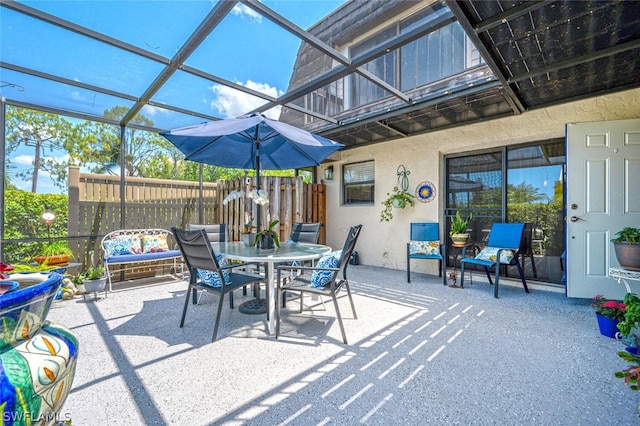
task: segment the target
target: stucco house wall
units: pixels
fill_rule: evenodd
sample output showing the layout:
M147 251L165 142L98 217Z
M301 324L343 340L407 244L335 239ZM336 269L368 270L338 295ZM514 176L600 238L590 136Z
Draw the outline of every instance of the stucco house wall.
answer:
M334 180L325 181L327 188L327 243L335 249L341 249L349 226L361 223L363 227L356 249L359 253L361 264L397 269L406 269L406 243L408 239L410 222L427 221L443 222L444 200L442 192L443 182L443 159L445 155L508 145L514 145L564 136L566 123L640 118L640 89L605 95L528 112L518 115L405 138L357 148L343 150L338 161L324 164L322 168L334 165ZM409 190L413 192L421 181L431 181L438 189L436 199L428 203L416 202L415 207L402 210L395 209L392 222L380 222L381 203L397 182L397 166L403 164L409 171ZM375 160L375 204L366 206L344 206L341 202L341 172L343 164ZM412 271L437 274L436 262L413 261Z

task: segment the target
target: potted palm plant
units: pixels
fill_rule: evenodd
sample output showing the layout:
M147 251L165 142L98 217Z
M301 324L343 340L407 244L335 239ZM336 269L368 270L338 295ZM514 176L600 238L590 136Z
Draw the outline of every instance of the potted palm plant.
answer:
M68 246L66 241L59 240L57 241L50 241L44 244L43 249L40 256L34 257L34 261L39 264L54 265L66 265L73 256L73 251Z
M450 229L449 233L454 247L462 247L466 245L469 238L470 238L470 234L466 232L468 223L472 218L472 213L465 219L460 216L460 212L458 211L455 216L451 217Z
M616 257L620 265L623 269L634 270L640 270L640 228L626 227L616 233L616 237L612 241L614 245Z
M387 199L382 202L384 208L381 213L380 221L389 221L393 218L392 209L397 208L403 209L409 206L414 206L415 202L415 197L414 195L400 189L396 185L391 193L387 193Z

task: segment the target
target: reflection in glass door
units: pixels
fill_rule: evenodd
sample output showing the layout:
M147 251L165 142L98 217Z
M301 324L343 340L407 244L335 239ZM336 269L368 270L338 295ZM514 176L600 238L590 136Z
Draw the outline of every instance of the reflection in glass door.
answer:
M564 249L564 232L563 209L565 149L564 140L553 140L533 145L511 147L469 155L447 158L446 163L447 223L445 228L448 236L450 217L458 212L464 217L474 215L468 226L473 245L480 249L486 245L491 225L496 222L526 222L525 240L522 249L525 278L553 283L562 283L564 265L560 262ZM451 242L447 241L449 254Z

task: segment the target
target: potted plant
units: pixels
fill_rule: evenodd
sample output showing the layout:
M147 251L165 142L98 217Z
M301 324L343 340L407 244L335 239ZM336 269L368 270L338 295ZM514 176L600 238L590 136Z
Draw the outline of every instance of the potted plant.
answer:
M626 227L616 233L616 237L612 241L614 245L616 257L620 266L624 269L640 271L640 228Z
M612 338L616 338L616 334L619 333L618 324L625 319L626 305L622 302L607 299L601 295L596 295L594 298L591 306L595 309L597 319L600 331L601 334Z
M279 222L278 220L274 220L269 224L267 228L257 233L255 239L254 244L257 244L259 248L264 249L273 249L275 243L275 246L280 247L280 244L278 234L273 229Z
M466 232L468 223L472 218L472 213L465 219L460 216L460 212L458 211L455 216L451 216L450 230L449 234L452 240L452 245L455 247L462 247L466 245L468 240L470 237L469 233Z
M246 247L251 247L255 245L256 239L256 233L254 232L250 232L252 231L252 227L253 219L250 219L248 222L243 225L243 230L241 234L242 241Z
M392 211L393 207L403 209L408 206L414 206L415 202L415 197L414 195L400 189L396 185L391 193L387 193L387 199L382 202L384 208L381 213L380 221L390 221L393 217Z
M35 257L34 259L38 264L57 265L64 265L68 264L70 258L73 258L73 251L68 246L66 241L59 240L57 241L50 241L44 244L43 249L40 256Z
M102 265L89 267L82 275L82 283L84 286L86 293L98 292L104 290L106 284L107 278L105 274L105 269Z
M640 299L635 293L627 293L624 298L625 311L624 318L619 322L617 326L622 336L622 342L627 346L627 350L618 352L618 356L628 362L631 366L621 371L615 372L615 377L623 379L625 384L629 386L631 390L640 390L639 384L640 382L640 358L637 354L639 343L638 328L637 326L640 321Z

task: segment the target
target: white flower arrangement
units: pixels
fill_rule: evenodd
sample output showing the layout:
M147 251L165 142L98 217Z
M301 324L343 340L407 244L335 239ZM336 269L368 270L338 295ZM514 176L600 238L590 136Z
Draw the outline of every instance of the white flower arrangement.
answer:
M268 192L263 189L257 190L255 189L246 194L246 197L252 199L254 203L261 206L269 203ZM236 191L231 191L224 199L222 204L227 205L229 201L245 197L245 192L241 190Z

